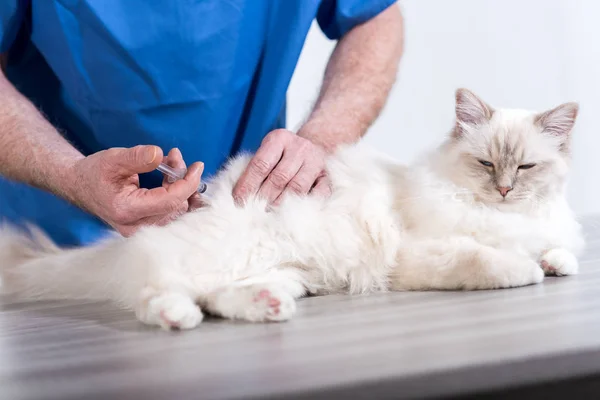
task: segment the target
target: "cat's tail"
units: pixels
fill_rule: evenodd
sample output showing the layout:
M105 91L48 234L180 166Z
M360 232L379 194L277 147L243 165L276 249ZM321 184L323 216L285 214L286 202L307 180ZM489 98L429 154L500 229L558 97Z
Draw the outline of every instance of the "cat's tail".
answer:
M129 295L123 286L128 277L126 271L117 272L118 263L112 263L110 254L115 253L110 242L88 247L64 250L55 245L45 234L33 227L29 227L29 232L22 232L10 227L0 227L0 292L15 295L19 298L30 300L69 299L112 300L120 304L127 301L122 297Z

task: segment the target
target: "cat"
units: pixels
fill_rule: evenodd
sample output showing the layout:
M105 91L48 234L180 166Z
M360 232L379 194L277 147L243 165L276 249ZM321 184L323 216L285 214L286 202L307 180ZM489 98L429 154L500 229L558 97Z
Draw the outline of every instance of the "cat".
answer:
M113 237L90 247L61 250L35 228L27 235L5 227L0 240L0 272L4 291L28 299L76 299L109 300L135 312L140 322L168 329L191 329L202 323L203 312L222 317L252 321L285 321L296 312L296 299L306 295L355 294L379 291L500 289L540 283L546 275L570 275L578 273L577 257L585 246L581 230L564 196L571 155L570 142L579 107L577 103L566 103L543 113L510 109L495 109L466 88L456 90L456 124L440 146L422 156L416 163L406 167L360 143L342 147L327 159L327 172L333 189L330 197L288 195L278 206L271 207L262 199L253 197L240 206L233 201L232 188L251 158L247 153L232 159L211 181L205 206L163 227L147 226L129 238Z

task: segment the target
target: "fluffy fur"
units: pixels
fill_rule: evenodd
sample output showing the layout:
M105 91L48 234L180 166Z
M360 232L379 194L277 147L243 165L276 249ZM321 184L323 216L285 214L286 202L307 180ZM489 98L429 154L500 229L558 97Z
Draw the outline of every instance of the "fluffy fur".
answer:
M545 274L566 275L577 273L577 254L584 248L580 228L566 202L564 191L569 162L569 142L578 107L572 102L543 113L492 108L468 90L461 89L456 92L456 126L443 144L410 167L400 165L359 145L341 149L328 160L327 171L334 188L330 198L288 196L274 209L258 198L249 199L244 206L236 206L231 195L233 185L249 161L248 154L234 159L211 181L207 207L186 215L165 227L146 227L130 238L115 237L92 247L60 250L40 234L24 236L6 229L0 241L0 267L4 290L29 299L108 299L135 312L142 322L167 328L191 329L201 323L204 311L224 317L254 321L281 321L290 318L295 310L295 299L308 294L355 293L395 290L439 290L508 288L541 282Z

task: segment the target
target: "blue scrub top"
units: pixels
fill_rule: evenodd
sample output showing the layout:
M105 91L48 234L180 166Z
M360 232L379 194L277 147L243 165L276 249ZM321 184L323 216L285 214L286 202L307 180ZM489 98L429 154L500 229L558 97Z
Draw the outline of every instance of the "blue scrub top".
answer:
M255 151L266 134L273 129L285 127L286 92L309 28L314 18L329 39L338 39L353 27L373 17L391 5L394 0L89 0L0 0L0 53L9 52L8 77L19 90L39 107L49 120L63 132L67 139L86 155L112 147L128 147L140 144L156 144L166 151L178 146L188 162L200 160L205 163L205 177L214 174L227 158L242 150ZM95 241L107 233L108 227L98 219L46 192L0 178L0 219L16 224L28 222L38 225L61 245L85 245ZM142 187L153 187L160 184L161 178L157 172L141 176Z

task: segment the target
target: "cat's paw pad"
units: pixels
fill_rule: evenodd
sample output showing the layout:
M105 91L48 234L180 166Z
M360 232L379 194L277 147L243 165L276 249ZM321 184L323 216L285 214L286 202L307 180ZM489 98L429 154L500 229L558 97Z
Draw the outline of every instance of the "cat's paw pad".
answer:
M567 250L558 248L550 250L543 255L540 261L540 264L543 270L546 275L555 275L557 276L574 275L578 273L578 261L574 254L573 254Z
M250 287L247 289L251 291L251 302L245 312L245 319L252 321L284 321L290 319L295 312L296 308L295 301L291 295L284 291L272 288L258 287Z
M164 329L169 330L173 329L178 330L192 329L198 326L203 319L203 315L199 307L188 297L182 294L176 293L167 293L154 296L148 300L146 314L143 322L161 326Z
M207 310L217 315L227 318L244 320L253 322L284 321L290 319L295 312L296 306L294 297L286 291L278 287L274 284L254 283L255 284L236 285L218 290L209 295L206 299L199 301L205 303L203 307Z

